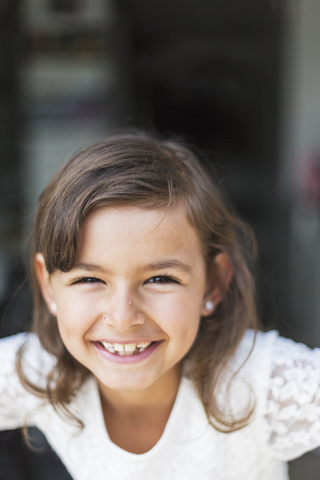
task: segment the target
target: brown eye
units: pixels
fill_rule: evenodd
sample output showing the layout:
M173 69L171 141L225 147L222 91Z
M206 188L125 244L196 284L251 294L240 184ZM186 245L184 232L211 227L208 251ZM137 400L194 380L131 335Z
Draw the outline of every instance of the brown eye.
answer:
M177 280L172 277L164 275L162 276L155 276L150 278L147 282L148 283L166 284L169 283L179 283Z
M75 284L82 284L80 283L90 284L102 282L103 281L95 277L83 277L72 283Z

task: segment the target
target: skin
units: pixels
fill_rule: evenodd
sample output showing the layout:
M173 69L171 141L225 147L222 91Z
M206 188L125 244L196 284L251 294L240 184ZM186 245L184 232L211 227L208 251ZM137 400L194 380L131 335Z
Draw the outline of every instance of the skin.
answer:
M178 206L166 212L162 209L149 210L128 206L102 208L91 213L85 220L81 228L80 255L73 269L67 273L56 271L48 275L42 254L37 254L35 261L36 271L43 296L49 308L57 318L60 333L65 346L74 357L95 375L99 385L105 421L110 438L119 446L134 453L142 453L152 448L161 436L173 406L180 380L181 362L196 338L201 317L211 314L206 308L206 302L210 300L217 306L231 278L231 271L227 258L224 254L217 255L213 266L209 270L205 263L198 234L188 221L184 210ZM102 355L96 344L102 340L112 343L137 343L143 341L158 342L150 355L141 360L130 363L117 363ZM57 312L52 309L52 302L56 302Z

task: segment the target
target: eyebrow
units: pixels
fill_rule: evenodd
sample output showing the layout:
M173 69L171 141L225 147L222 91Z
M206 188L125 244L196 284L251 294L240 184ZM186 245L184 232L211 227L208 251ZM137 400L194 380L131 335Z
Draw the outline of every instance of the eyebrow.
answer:
M184 272L189 273L193 271L193 267L178 260L165 260L146 265L143 269L146 271L153 270L160 270L174 268L180 270Z
M193 271L193 267L178 260L169 259L171 260L165 260L145 265L143 268L144 271L161 270L174 268L179 270L183 272L190 273ZM98 265L80 262L80 263L75 264L73 268L80 269L92 272L93 271L98 271L102 273L106 273L110 271Z
M93 264L89 264L81 262L80 263L76 263L73 267L75 269L80 269L88 271L98 271L102 273L105 273L109 271L98 265Z

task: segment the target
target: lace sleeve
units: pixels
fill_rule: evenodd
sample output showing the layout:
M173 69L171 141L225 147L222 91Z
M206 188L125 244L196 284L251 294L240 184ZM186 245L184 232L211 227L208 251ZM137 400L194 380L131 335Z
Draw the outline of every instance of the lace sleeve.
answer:
M24 366L26 372L32 381L41 381L43 374L39 371L41 366L42 371L45 364L45 356L41 355L41 360L39 356L41 353L38 339L33 335L20 334L0 340L0 430L17 428L25 424L28 419L29 414L40 404L41 399L30 393L22 386L15 368L15 362L16 352L23 343L28 340Z
M320 446L320 349L311 350L304 345L295 343L291 340L278 338L274 345L273 362L271 370L271 380L267 405L267 419L269 431L269 444L279 458L283 460L289 460L301 455L307 451Z

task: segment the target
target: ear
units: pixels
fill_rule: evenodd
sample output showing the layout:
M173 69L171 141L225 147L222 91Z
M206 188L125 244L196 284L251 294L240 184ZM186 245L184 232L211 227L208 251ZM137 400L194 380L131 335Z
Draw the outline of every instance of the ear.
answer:
M207 290L203 301L203 305L201 313L202 316L207 316L212 314L214 310L221 301L224 295L228 288L233 276L233 274L228 257L225 253L218 253L214 258L213 263L208 270L207 279Z
M50 275L46 267L44 258L42 253L38 253L35 255L34 266L36 275L41 291L43 297L47 305L47 307L51 314L55 316L56 314L56 305L54 301L54 297L50 279Z

